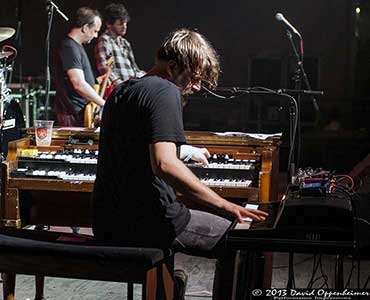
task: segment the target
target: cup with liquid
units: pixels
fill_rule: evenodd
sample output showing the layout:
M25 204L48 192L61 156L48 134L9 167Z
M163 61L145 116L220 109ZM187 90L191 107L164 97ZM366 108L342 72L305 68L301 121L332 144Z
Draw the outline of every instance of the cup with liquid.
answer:
M51 142L53 125L54 121L44 120L35 120L34 123L36 141L36 145L39 146L50 146Z

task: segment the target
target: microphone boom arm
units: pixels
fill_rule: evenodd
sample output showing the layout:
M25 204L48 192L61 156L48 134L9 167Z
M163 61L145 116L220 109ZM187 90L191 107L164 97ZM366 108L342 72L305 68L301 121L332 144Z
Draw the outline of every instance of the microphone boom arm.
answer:
M51 1L47 1L47 4L50 4L61 16L61 17L67 21L69 21L69 19L59 8L54 2L50 0Z

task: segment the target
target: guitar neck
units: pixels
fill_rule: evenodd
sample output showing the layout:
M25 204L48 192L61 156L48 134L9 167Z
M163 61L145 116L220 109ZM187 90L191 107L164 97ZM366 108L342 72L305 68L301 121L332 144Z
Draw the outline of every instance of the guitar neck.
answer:
M99 90L99 96L104 97L105 91L106 90L109 77L109 73L108 72L102 83Z
M111 70L111 66L113 62L113 57L110 57L107 63L107 70L106 75L100 86L99 95L103 98L105 93L106 87L107 89L107 85L109 78L109 77Z

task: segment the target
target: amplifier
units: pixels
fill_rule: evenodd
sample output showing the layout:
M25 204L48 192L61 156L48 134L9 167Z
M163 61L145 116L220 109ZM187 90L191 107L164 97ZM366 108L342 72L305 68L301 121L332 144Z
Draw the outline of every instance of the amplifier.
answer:
M283 232L293 238L308 240L327 240L344 241L353 240L354 225L353 218L353 211L349 198L306 196L304 197L289 197L286 201L284 210L280 218L280 220L276 229Z

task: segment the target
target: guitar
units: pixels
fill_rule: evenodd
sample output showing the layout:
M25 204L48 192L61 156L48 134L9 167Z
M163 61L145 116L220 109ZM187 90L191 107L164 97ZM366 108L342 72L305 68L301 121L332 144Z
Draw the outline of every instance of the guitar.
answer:
M93 128L95 127L94 121L96 116L98 112L98 105L93 102L89 102L85 107L84 114L84 127ZM103 81L99 84L94 85L94 90L98 93L100 97L104 98L105 93L107 88L109 76L111 71L111 67L114 61L112 56L107 61L107 70L105 75Z

